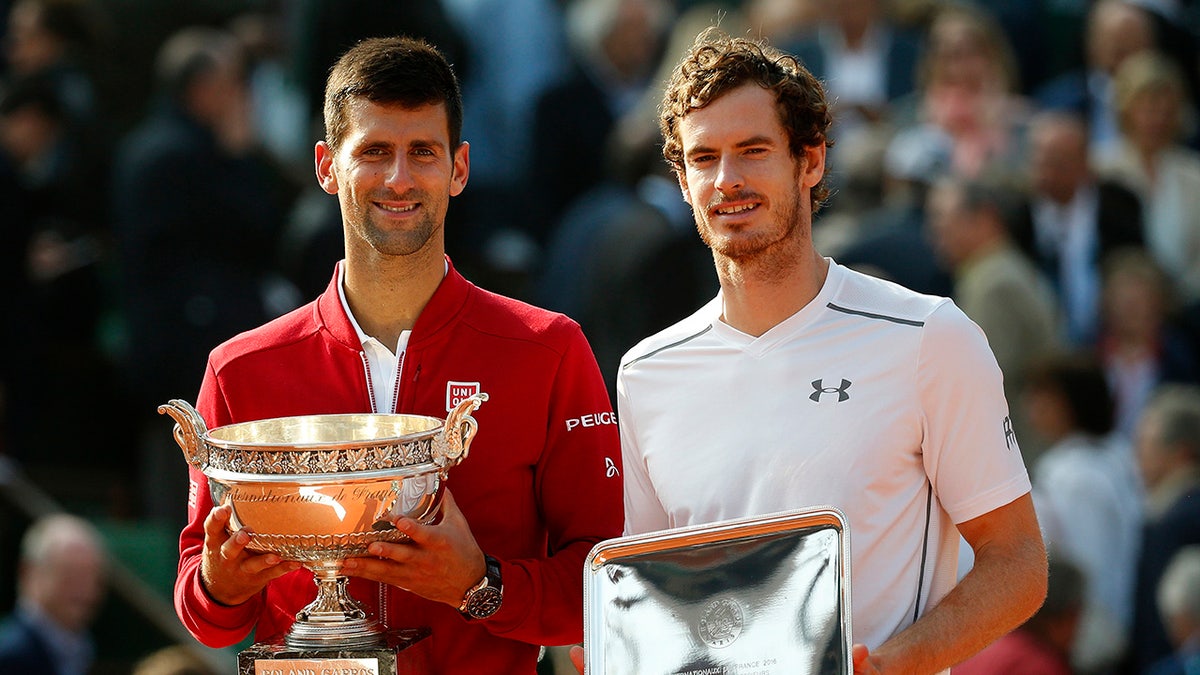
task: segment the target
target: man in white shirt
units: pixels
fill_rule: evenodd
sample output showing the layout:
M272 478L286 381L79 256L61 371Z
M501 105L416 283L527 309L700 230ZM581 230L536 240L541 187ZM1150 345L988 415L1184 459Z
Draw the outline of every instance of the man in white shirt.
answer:
M830 115L821 84L793 58L762 44L709 29L677 67L662 102L663 155L673 165L703 241L712 249L721 288L717 297L692 316L637 345L623 359L617 387L625 473L626 532L631 534L829 503L844 510L850 522L855 673L942 673L1030 617L1046 594L1046 561L1026 475L1002 393L1000 372L980 330L946 298L924 296L842 267L813 249L811 217L829 192L823 184ZM975 549L975 567L956 585L959 534Z

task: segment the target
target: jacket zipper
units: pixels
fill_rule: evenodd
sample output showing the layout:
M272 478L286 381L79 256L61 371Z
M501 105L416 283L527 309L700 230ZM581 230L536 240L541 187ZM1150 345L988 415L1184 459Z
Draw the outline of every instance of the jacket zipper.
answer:
M372 412L378 412L377 408L377 404L374 393L371 372L369 362L364 351L360 351L359 354L363 365L370 408Z
M375 397L369 361L364 351L360 351L359 355L363 365L370 406L372 413L378 413L378 403ZM383 628L387 630L387 589L386 584L377 581L378 589L378 620ZM393 394L393 401L398 393L398 375L397 377L397 389ZM398 366L397 373L401 370Z

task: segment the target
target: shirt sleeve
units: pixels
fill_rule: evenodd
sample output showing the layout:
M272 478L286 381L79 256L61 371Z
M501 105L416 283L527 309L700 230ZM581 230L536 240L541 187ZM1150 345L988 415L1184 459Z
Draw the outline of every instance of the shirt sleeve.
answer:
M505 599L499 611L484 624L496 635L539 645L561 645L581 642L583 633L583 569L587 555L598 542L619 535L623 516L621 505L621 462L617 432L609 395L594 356L581 330L575 327L552 385L547 435L541 459L535 469L537 497L549 537L549 558L501 561ZM579 415L581 411L592 411L589 425L568 426L567 421Z
M262 608L263 600L261 595L236 606L227 606L216 602L203 587L200 574L204 542L204 522L213 506L206 477L194 467L189 467L188 521L180 536L180 556L174 590L175 609L182 623L199 642L213 648L222 648L238 643L247 636L253 627ZM207 370L196 406L209 429L228 423L229 414L210 366Z
M618 417L624 476L624 509L625 515L624 534L637 534L668 529L670 525L669 518L655 492L637 438L636 421L623 373L618 373L617 384L617 395Z
M1030 483L1013 428L1003 390L1001 372L981 330L950 301L945 301L927 318L918 367L918 382L924 437L922 449L925 468L939 501L955 523L965 522L1012 502L1030 491Z

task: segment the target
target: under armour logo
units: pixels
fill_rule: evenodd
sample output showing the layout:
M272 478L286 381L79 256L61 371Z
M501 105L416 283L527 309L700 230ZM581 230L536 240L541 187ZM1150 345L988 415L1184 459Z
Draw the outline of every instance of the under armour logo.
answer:
M1006 442L1006 447L1011 450L1017 443L1016 435L1009 416L1006 416L1003 421L1004 438Z
M606 477L611 478L620 475L619 470L611 458L605 457L606 471Z
M823 387L823 379L818 379L811 382L814 392L808 397L815 402L819 402L822 395L828 393L838 393L838 402L843 402L849 399L848 388L852 385L851 381L843 378L840 387Z

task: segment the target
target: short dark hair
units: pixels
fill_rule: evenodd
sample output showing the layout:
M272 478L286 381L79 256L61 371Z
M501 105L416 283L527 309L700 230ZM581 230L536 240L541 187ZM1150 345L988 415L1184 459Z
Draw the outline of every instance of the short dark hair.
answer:
M159 49L155 64L156 75L160 88L173 100L182 101L190 87L202 77L215 71L225 63L231 64L244 71L245 55L241 44L229 31L205 26L190 26L179 30L168 38Z
M777 113L789 139L789 151L793 157L801 157L805 149L819 145L832 146L828 134L832 117L822 84L796 58L760 41L730 36L716 27L709 27L698 35L690 51L675 68L666 87L660 109L660 128L663 138L663 156L677 172L684 172L683 150L678 125L689 112L703 108L724 94L749 82L774 93ZM823 178L812 190L812 209L815 214L830 193Z
M1032 364L1027 374L1027 386L1032 389L1056 392L1062 396L1074 420L1074 427L1094 436L1102 436L1112 431L1115 424L1115 405L1104 369L1096 357L1088 352L1058 352L1042 356Z
M992 177L980 177L972 178L954 174L947 174L935 180L934 185L948 187L958 197L962 209L965 213L974 214L982 212L991 212L1007 230L1017 216L1016 211L1021 201L1009 186Z
M361 40L341 56L331 70L326 85L323 111L327 145L336 150L347 132L346 106L352 98L361 97L376 104L398 104L407 108L444 102L447 112L451 149L460 144L462 125L462 101L459 83L450 64L438 49L421 39L401 36Z

